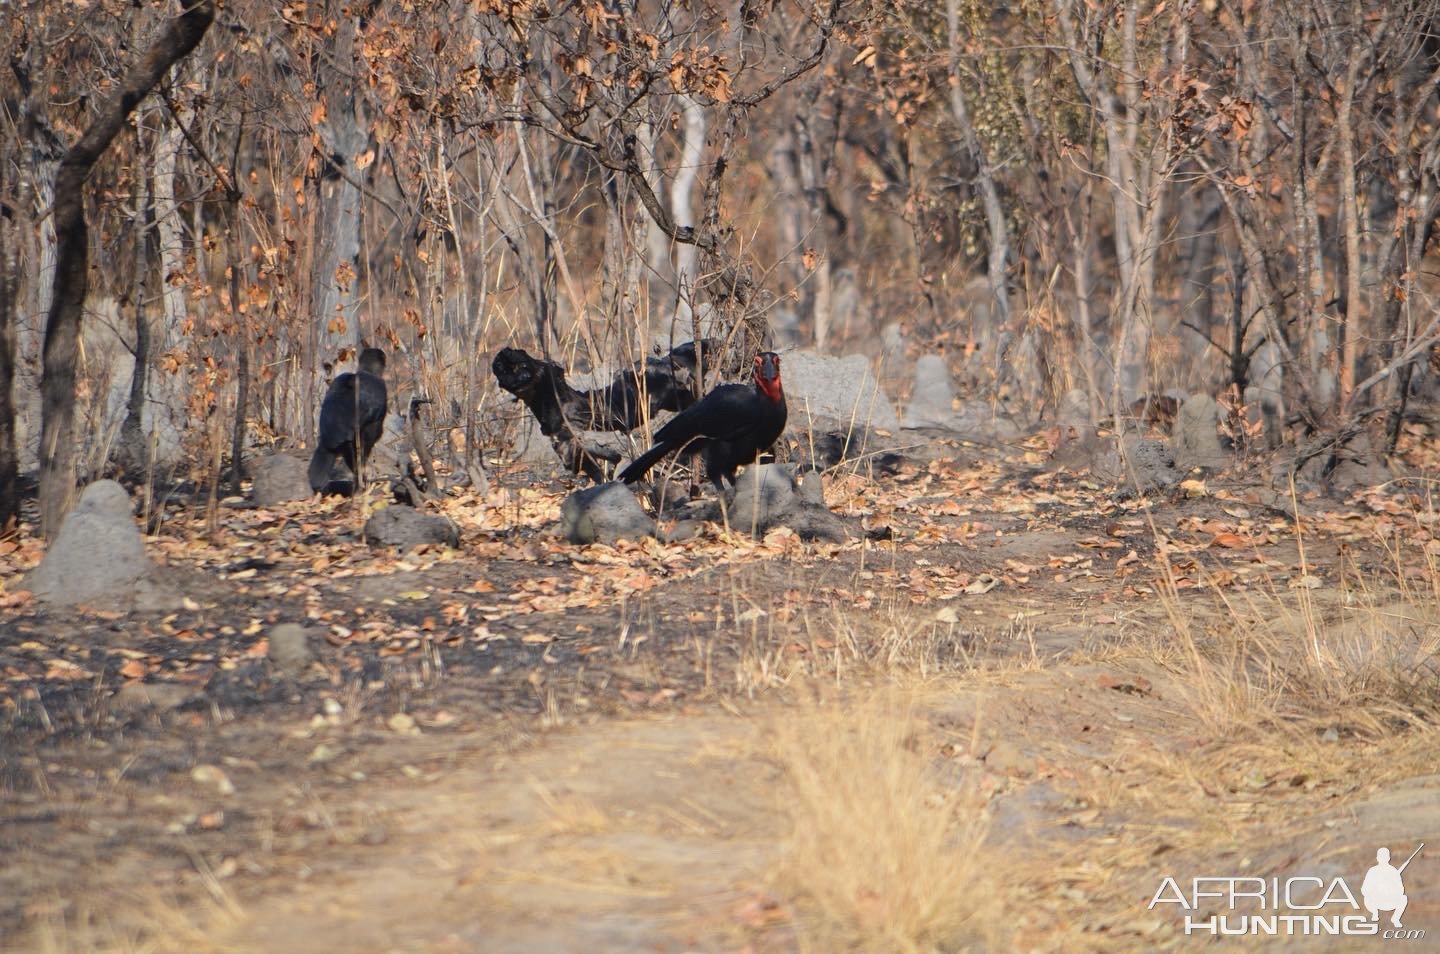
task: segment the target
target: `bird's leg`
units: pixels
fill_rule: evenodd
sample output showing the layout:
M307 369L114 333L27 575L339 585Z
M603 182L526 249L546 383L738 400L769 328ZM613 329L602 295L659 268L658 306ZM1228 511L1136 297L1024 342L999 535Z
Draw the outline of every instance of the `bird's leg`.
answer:
M351 493L358 491L360 483L359 468L355 449L353 444L348 444L341 449L341 455L352 474L352 482Z
M701 495L700 469L701 463L699 456L694 456L685 461L691 465L687 475L687 491L688 499L692 501L699 499ZM677 463L681 460L680 455L676 454Z

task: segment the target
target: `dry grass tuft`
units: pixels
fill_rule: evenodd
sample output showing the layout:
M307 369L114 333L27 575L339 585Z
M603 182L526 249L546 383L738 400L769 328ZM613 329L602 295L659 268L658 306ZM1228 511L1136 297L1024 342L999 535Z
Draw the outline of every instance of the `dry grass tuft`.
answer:
M1234 597L1217 588L1215 613L1196 614L1194 606L1167 599L1175 643L1167 647L1151 645L1150 657L1179 676L1180 695L1196 721L1218 736L1249 730L1326 731L1375 739L1406 731L1440 729L1440 614L1433 600L1417 591L1374 591L1358 576L1322 598L1304 588L1288 591L1275 589ZM1197 624L1199 614L1210 618Z
M240 908L218 883L208 885L214 898L205 902L181 903L156 895L145 895L116 908L117 915L106 915L82 906L66 911L57 902L54 912L38 916L33 927L15 950L33 951L37 954L178 954L184 952L198 954L226 954L233 949L214 940L241 917Z
M894 688L878 690L861 702L809 701L784 716L772 729L773 754L785 771L791 832L777 876L784 893L796 899L798 935L807 949L819 951L923 952L988 947L995 934L992 900L980 846L985 829L980 806L954 786L941 783L920 753L929 749L919 739L925 730L912 694Z

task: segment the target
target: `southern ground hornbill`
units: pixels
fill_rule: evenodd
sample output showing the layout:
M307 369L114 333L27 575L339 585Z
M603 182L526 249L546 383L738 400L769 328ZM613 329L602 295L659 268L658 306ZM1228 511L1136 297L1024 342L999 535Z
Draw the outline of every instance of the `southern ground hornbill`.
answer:
M733 483L738 467L752 462L778 439L786 424L787 409L781 383L779 354L764 352L755 357L754 385L730 384L720 386L667 422L655 435L655 444L620 473L619 478L626 483L633 483L643 477L664 456L677 451L690 455L703 454L707 476L723 492L725 480Z
M317 442L308 471L310 485L317 494L328 485L335 457L342 457L355 476L355 488L360 486L365 462L383 432L388 400L387 388L383 376L387 357L381 349L367 348L359 355L358 372L340 374L329 387L321 404Z

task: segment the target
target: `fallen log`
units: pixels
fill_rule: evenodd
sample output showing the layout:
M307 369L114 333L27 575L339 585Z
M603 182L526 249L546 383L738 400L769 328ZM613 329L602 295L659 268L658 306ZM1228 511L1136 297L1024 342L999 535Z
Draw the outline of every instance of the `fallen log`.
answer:
M646 418L662 411L680 411L694 403L702 386L700 376L722 352L722 343L711 338L698 342L685 342L666 354L648 356L634 367L617 372L609 385L583 392L568 384L564 369L554 362L533 356L519 348L503 348L492 361L492 370L500 386L529 409L567 467L600 483L607 479L606 464L613 465L621 459L621 450L580 436L585 431L632 431Z

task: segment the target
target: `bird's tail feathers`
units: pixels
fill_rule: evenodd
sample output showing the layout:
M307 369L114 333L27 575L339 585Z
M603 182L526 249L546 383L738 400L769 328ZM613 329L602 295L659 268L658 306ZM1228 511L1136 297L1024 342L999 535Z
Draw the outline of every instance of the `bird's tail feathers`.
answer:
M317 447L314 452L308 470L309 483L315 493L320 493L329 482L336 455L322 447Z
M665 442L657 444L629 464L618 476L621 481L628 484L641 480L659 460L672 451L675 447Z

